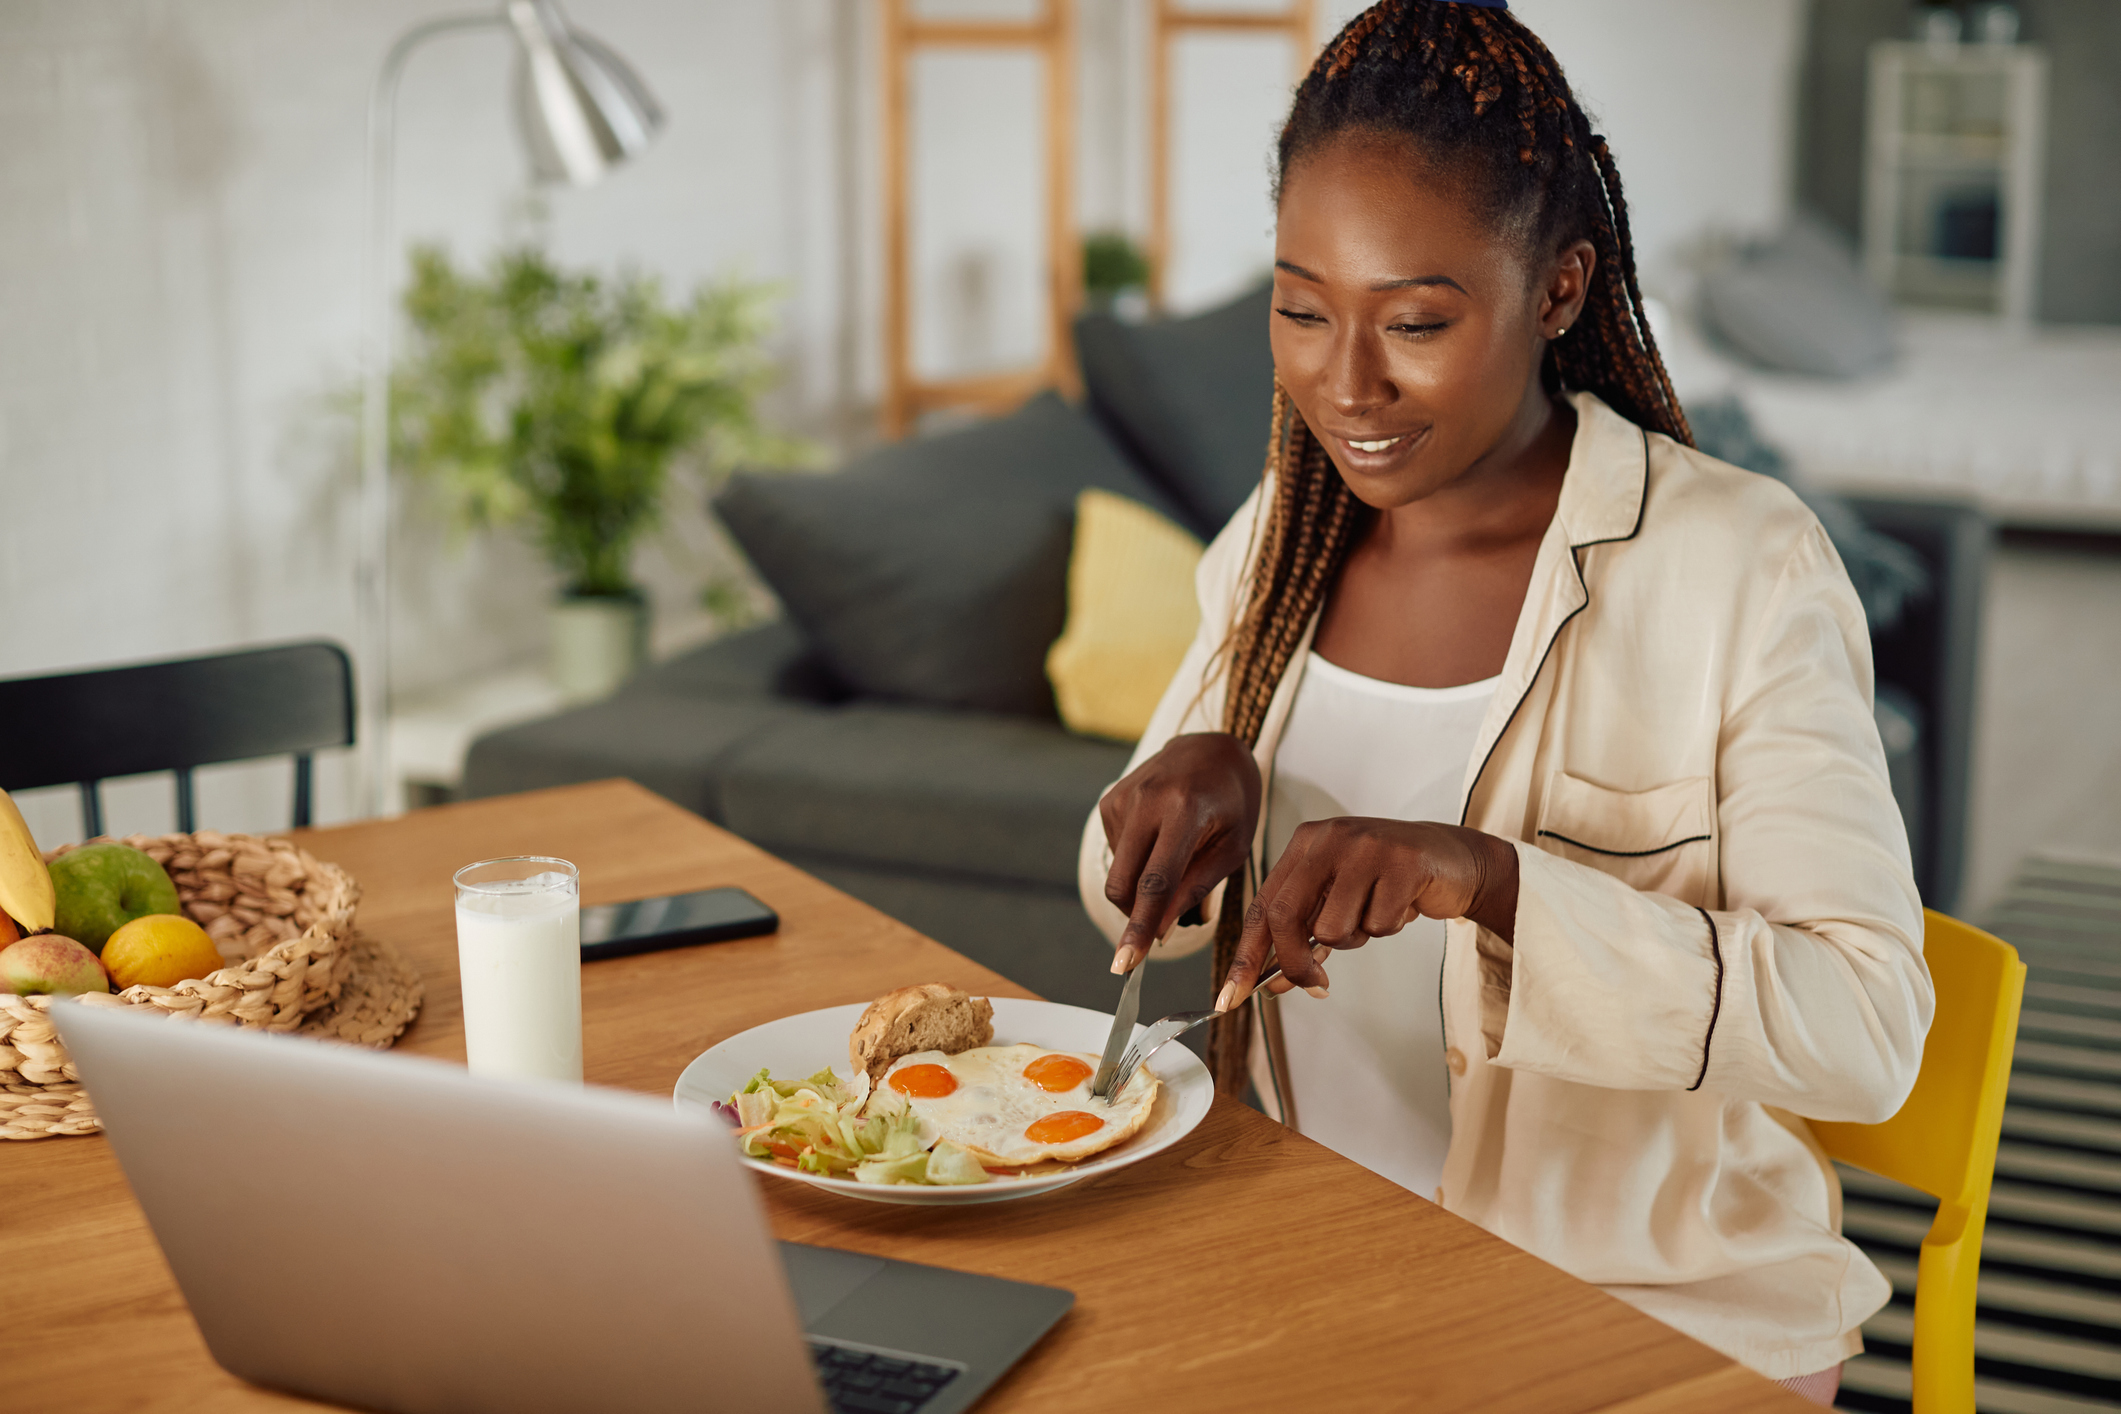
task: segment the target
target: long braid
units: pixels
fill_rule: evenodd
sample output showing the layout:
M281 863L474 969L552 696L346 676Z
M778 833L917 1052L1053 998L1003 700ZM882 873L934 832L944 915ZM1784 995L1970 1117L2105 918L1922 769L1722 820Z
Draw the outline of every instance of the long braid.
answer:
M1369 131L1410 137L1428 159L1471 179L1498 225L1537 252L1554 251L1579 238L1591 241L1597 259L1581 316L1547 348L1541 374L1550 390L1588 390L1635 423L1692 445L1692 436L1644 314L1624 196L1612 153L1572 95L1560 65L1542 42L1506 11L1434 0L1381 0L1349 23L1324 50L1301 85L1278 145L1278 174L1344 131ZM1369 517L1277 383L1266 473L1272 488L1243 606L1210 672L1225 678L1224 730L1255 746L1275 691ZM1241 1095L1246 1081L1251 1012L1242 1008L1217 1019L1210 1030L1210 1065L1220 1092ZM1225 892L1212 960L1218 987L1233 962L1247 897L1242 875Z
M1643 310L1624 196L1609 145L1603 137L1589 132L1587 120L1584 125L1587 144L1596 162L1606 213L1601 234L1612 243L1613 252L1599 251L1599 260L1620 272L1624 298L1615 312L1629 323L1625 332L1616 329L1593 345L1557 340L1549 352L1563 386L1584 388L1611 387L1617 382L1629 385L1625 399L1607 398L1618 410L1643 409L1645 415L1634 417L1641 425L1652 426L1691 446L1694 439ZM1585 353L1602 353L1630 344L1639 349L1640 357L1597 364ZM1646 410L1655 408L1664 414L1661 427L1650 420Z
M1275 427L1267 467L1273 493L1244 608L1225 644L1227 683L1223 729L1250 745L1257 743L1274 691L1367 519L1368 509L1354 496L1277 383L1275 393ZM1245 1081L1251 1012L1240 1007L1211 1023L1209 1050L1211 1071L1223 1093L1241 1094ZM1233 885L1226 893L1213 950L1214 977L1219 981L1231 967L1242 926L1242 885Z

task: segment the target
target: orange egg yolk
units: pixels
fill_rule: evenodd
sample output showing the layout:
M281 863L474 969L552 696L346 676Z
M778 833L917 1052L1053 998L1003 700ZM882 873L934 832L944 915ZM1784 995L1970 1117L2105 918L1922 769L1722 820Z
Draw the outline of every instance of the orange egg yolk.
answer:
M1025 1138L1039 1143L1061 1143L1085 1137L1103 1127L1104 1121L1089 1113L1078 1111L1064 1111L1045 1116L1029 1125L1025 1131Z
M1029 1063L1023 1070L1023 1075L1042 1090L1052 1093L1059 1093L1073 1089L1093 1074L1092 1067L1075 1057L1059 1054L1047 1054Z
M948 1096L958 1088L957 1079L947 1067L936 1064L919 1064L904 1067L892 1073L889 1082L890 1087L909 1097L934 1099Z

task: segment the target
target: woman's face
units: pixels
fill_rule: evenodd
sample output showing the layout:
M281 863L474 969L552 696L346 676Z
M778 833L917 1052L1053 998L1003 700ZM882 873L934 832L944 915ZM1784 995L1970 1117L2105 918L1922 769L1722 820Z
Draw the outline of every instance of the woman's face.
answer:
M1390 135L1350 133L1303 157L1284 177L1279 208L1271 340L1277 377L1358 498L1382 510L1407 505L1457 481L1494 450L1517 446L1544 426L1545 399L1536 377L1546 341L1579 310L1592 256L1582 242L1535 270L1519 248L1522 243L1495 229L1461 184L1434 169L1408 141Z

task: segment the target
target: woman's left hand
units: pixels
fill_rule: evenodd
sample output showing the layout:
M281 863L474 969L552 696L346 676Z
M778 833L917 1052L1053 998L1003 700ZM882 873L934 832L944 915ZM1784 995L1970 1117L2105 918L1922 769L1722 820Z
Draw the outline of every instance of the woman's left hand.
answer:
M1297 985L1322 998L1329 981L1321 962L1331 949L1360 948L1372 938L1396 933L1415 917L1470 918L1509 941L1513 938L1518 886L1518 858L1510 842L1476 830L1439 823L1345 817L1305 823L1299 828L1247 911L1234 962L1215 1006L1224 1011L1244 1000L1271 954L1283 972L1268 988L1277 993Z

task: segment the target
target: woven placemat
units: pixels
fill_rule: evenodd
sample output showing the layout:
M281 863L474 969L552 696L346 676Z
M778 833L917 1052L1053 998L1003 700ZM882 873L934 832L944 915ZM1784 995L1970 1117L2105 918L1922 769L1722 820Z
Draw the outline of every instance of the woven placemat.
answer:
M394 946L357 930L352 936L350 969L337 1000L306 1016L296 1032L378 1049L389 1048L417 1015L424 999L424 986L418 974ZM101 1129L89 1097L78 1083L31 1085L9 1083L0 1087L0 1140L26 1140L95 1133ZM41 1016L16 1023L12 1038L18 1046L58 1048L48 1018Z
M416 1016L424 999L424 987L417 972L393 946L356 929L352 939L353 966L337 1000L307 1017L297 1033L324 1037L378 1049L390 1047Z

